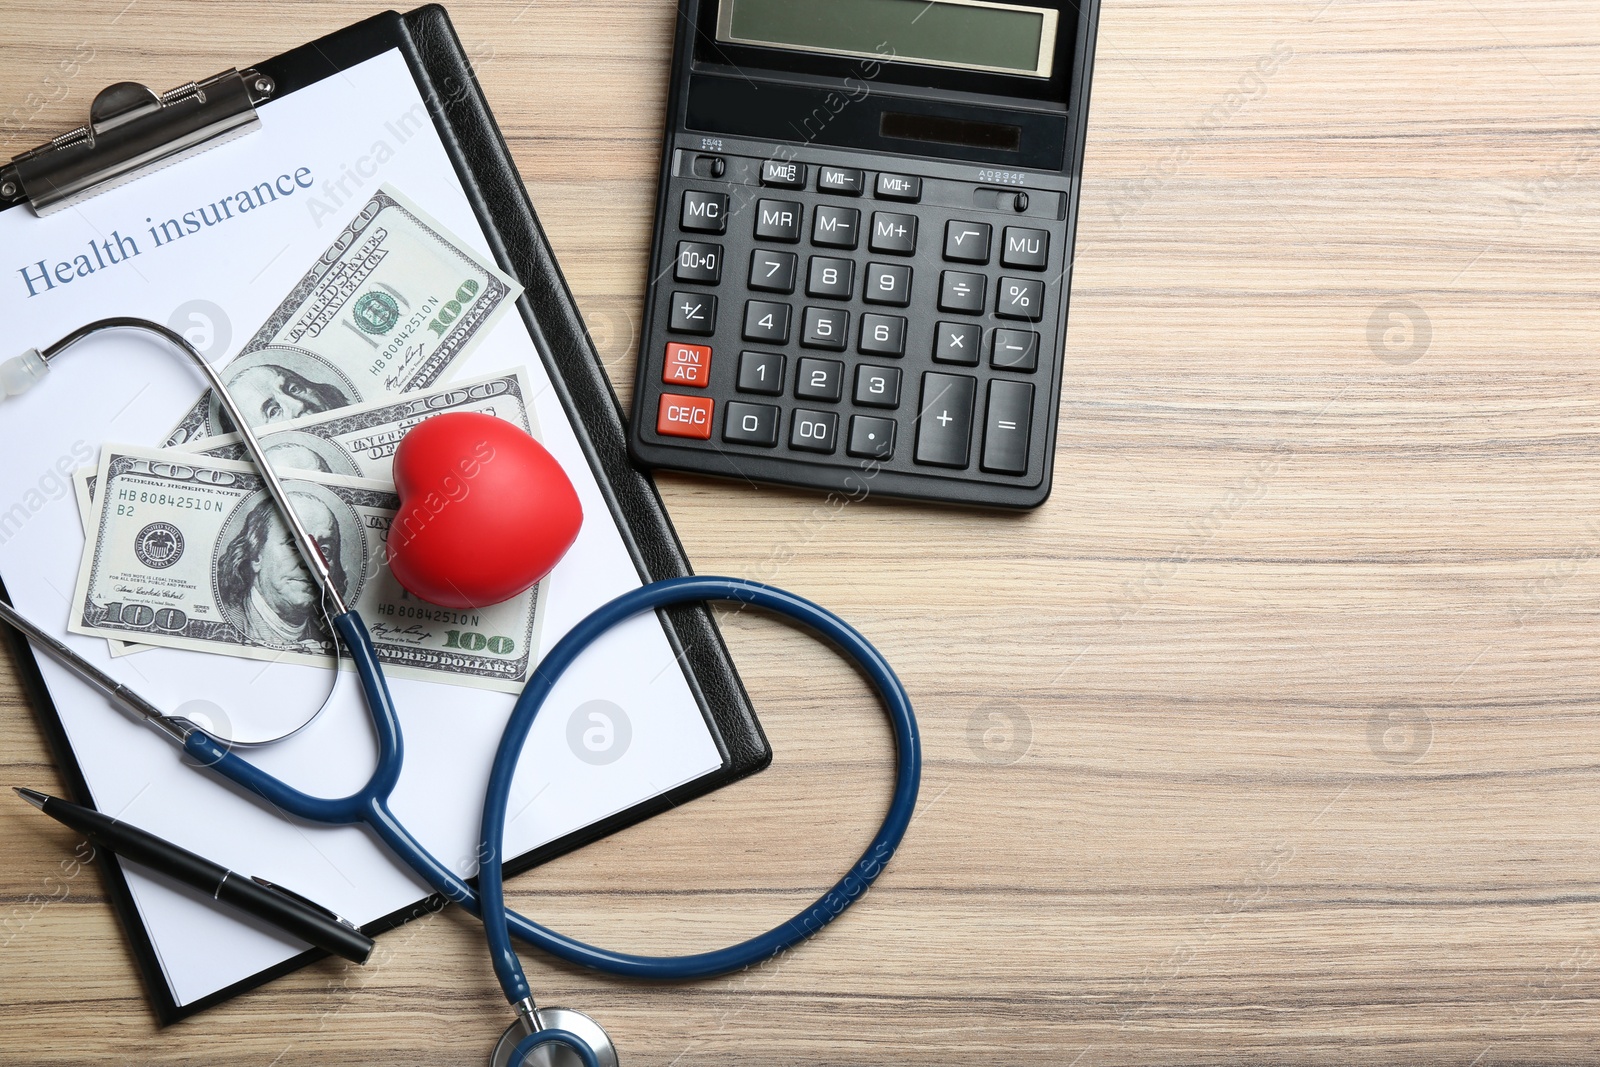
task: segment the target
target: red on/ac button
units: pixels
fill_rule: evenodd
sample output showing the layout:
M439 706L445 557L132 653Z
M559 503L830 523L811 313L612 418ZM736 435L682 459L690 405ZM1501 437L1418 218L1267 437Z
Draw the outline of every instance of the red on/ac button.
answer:
M677 395L668 393L662 395L658 412L657 430L658 434L706 440L711 437L712 417L714 402L710 397Z
M662 381L669 384L703 387L708 384L712 350L709 346L674 343L669 342L666 346Z

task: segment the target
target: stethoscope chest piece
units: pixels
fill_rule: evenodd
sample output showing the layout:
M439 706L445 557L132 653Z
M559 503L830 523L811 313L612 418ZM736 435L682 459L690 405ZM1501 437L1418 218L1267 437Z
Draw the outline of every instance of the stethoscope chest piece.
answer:
M536 1010L534 1015L537 1025L526 1016L520 1016L507 1029L499 1041L491 1057L490 1067L587 1067L583 1058L565 1042L554 1040L538 1045L523 1056L519 1064L513 1058L520 1043L536 1033L551 1030L563 1032L585 1043L594 1054L596 1067L618 1067L618 1058L612 1042L602 1027L590 1017L576 1010L558 1007L547 1007Z

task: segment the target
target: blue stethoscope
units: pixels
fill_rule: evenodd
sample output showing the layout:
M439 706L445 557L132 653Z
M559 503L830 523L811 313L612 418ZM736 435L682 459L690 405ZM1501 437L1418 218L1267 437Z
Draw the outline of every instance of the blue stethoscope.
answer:
M619 1058L605 1030L576 1010L536 1006L511 935L562 959L620 977L669 981L712 977L761 963L809 937L841 914L875 881L897 848L912 816L920 779L920 744L915 716L905 688L881 654L857 630L826 609L781 589L743 579L690 576L644 585L601 606L567 633L537 666L514 707L495 754L483 807L478 891L429 853L394 815L387 804L403 769L403 739L391 696L365 622L345 602L315 541L306 531L260 445L218 374L184 337L163 326L137 318L109 318L87 324L53 344L0 364L0 385L8 396L23 392L45 376L52 360L77 342L104 329L129 328L152 331L185 353L204 375L246 445L323 596L324 612L355 668L378 739L377 766L363 789L337 800L308 795L267 774L188 720L162 712L0 601L0 619L18 628L79 676L180 745L199 764L250 791L289 816L332 825L363 824L439 893L481 918L496 975L517 1016L491 1054L491 1067L616 1067ZM645 611L706 600L738 601L785 615L832 643L867 675L886 707L896 740L896 779L891 805L873 841L844 877L819 899L777 928L723 949L681 957L640 956L589 946L505 908L501 854L509 792L520 755L535 718L558 679L580 654L611 628Z

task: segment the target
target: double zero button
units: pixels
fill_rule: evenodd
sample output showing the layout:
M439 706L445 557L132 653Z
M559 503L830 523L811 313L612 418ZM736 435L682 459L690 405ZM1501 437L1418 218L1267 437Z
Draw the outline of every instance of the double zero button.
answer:
M690 241L680 241L674 271L674 278L678 281L715 285L720 283L722 266L722 244Z

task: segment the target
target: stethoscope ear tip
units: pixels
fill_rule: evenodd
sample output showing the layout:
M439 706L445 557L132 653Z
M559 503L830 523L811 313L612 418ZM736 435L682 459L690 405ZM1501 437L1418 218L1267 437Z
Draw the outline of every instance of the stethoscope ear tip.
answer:
M21 355L0 363L0 401L7 397L19 395L29 389L45 376L48 370L48 363L38 349L31 349Z
M618 1067L617 1053L608 1035L592 1018L576 1010L558 1007L548 1007L535 1010L533 1020L522 1014L509 1026L497 1044L490 1060L490 1067Z

